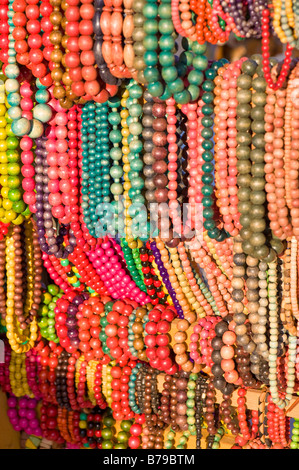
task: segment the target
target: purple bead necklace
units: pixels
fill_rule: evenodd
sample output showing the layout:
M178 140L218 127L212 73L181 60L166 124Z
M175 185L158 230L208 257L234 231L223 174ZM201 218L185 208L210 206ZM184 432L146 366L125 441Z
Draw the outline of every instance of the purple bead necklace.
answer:
M267 0L247 0L246 5L243 0L233 0L229 1L225 0L220 0L221 7L225 13L232 17L236 26L242 37L247 38L253 38L260 39L262 36L261 19L262 21L262 11L266 8L268 3Z
M169 280L168 272L165 268L161 259L161 254L154 241L153 240L150 244L158 269L164 284L173 302L173 304L175 308L180 319L184 319L184 314L181 306L176 296L176 294Z

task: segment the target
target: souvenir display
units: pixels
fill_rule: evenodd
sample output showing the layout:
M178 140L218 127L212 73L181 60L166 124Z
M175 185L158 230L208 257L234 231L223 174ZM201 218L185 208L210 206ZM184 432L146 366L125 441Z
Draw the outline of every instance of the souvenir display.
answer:
M1 101L0 106L0 289L1 337L0 386L7 399L7 415L14 431L22 433L25 448L79 449L299 449L299 349L298 344L299 328L299 93L299 4L290 0L34 0L0 0ZM223 55L232 41L247 45L253 39L259 53L248 53L234 60ZM281 56L271 57L271 42L281 45Z

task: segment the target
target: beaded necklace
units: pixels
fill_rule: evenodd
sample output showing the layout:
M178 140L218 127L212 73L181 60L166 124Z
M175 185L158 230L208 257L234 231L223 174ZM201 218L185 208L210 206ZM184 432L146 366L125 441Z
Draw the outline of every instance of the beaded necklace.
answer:
M145 17L144 28L146 34L143 41L146 52L144 55L144 64L145 62L144 77L148 84L148 90L151 95L165 100L173 96L176 102L182 104L197 99L199 95L199 84L202 79L201 71L205 69L207 65L207 59L202 55L206 50L205 46L200 44L183 39L183 47L187 53L181 55L176 66L173 52L175 45L175 41L172 35L174 28L171 18L171 0L164 0L159 7L155 1L146 2L143 11ZM185 90L183 79L190 65L194 65L194 69L188 76L189 86ZM161 76L157 67L158 63L161 65ZM160 48L161 52L158 57L156 50ZM161 35L158 41L157 35L158 31ZM192 49L194 57L190 53ZM156 19L159 13L159 20Z
M48 188L50 192L49 197L49 202L52 207L52 215L62 224L69 224L73 214L76 210L78 202L78 179L77 156L78 137L76 120L77 116L77 107L67 112L60 107L59 103L55 99L55 109L56 111L54 119L50 122L51 126L47 130L47 141L45 145L48 152L47 161L49 165L48 170L48 178L49 176Z
M294 30L295 26L294 19L294 12L296 7L295 3L292 11L292 3L283 0L279 1L275 0L273 3L273 27L275 32L279 38L282 43L287 43L296 48L297 44L296 38L298 41L297 35ZM269 10L265 10L269 13L266 14L269 16L270 12Z
M7 402L8 406L8 410L7 414L12 425L15 431L19 432L23 431L30 435L32 434L37 436L41 436L41 429L36 415L35 408L37 404L36 400L32 398L22 397L18 399L12 395L8 398Z
M50 34L52 30L52 26L49 19L52 9L47 0L38 5L37 3L29 5L26 1L22 2L13 2L13 8L16 14L12 17L15 28L13 32L13 36L15 40L15 48L17 52L17 60L19 64L26 65L32 72L35 77L43 80L43 84L51 85L51 78L48 71L47 62L49 58L50 51L46 47L41 51L41 46L48 43ZM44 20L42 26L38 20L39 16L44 14ZM43 34L41 27L43 27Z
M128 245L126 239L121 239L121 243L124 257L133 279L141 290L146 291L144 283L144 278L140 258L140 250L142 247L142 242L138 239L136 243L131 243L131 246L136 244L137 246L131 249Z
M145 5L145 0L133 0L133 9L134 13L133 18L134 28L132 36L134 53L135 53L133 65L137 72L137 78L139 82L145 84L147 83L144 76L144 72L145 66L144 59L145 47L143 43L145 36L145 31L143 27L145 19L143 13L143 9Z
M0 211L1 223L7 224L11 222L17 225L22 223L24 221L24 217L31 214L23 200L23 198L26 202L26 192L24 195L21 187L21 183L24 189L24 179L22 182L20 161L22 158L23 152L20 156L19 145L23 144L15 137L11 129L12 120L9 117L6 111L11 109L11 107L6 100L6 104L1 104L1 131L0 135L1 161L0 171L1 175L0 179L1 189L1 200L2 206Z
M0 46L0 59L5 65L8 61L8 46L9 40L8 38L9 34L8 13L8 0L5 0L2 4L0 18L1 25Z
M100 322L102 315L104 312L104 305L101 300L97 297L90 296L89 298L85 299L83 303L79 305L78 311L76 315L78 322L79 331L78 336L80 340L79 348L85 356L86 360L90 362L92 360L98 360L102 358L103 354L101 342L99 339L99 334L101 333Z
M112 90L111 86L120 85L122 80L112 75L107 65L103 56L102 48L103 40L103 33L101 24L102 18L102 13L104 5L104 0L96 0L94 6L94 15L92 20L93 26L93 31L95 35L94 40L94 44L93 49L95 60L99 70L99 74L104 83L110 85L107 89ZM113 95L115 94L111 93Z
M15 49L15 40L13 37L15 26L13 22L14 15L13 10L13 1L9 2L8 20L10 36L9 45L9 62L5 69L5 72L8 79L6 82L6 89L8 93L7 99L12 104L9 113L9 117L13 120L12 125L12 130L15 135L20 136L28 135L31 138L37 138L41 136L43 132L43 124L50 120L52 113L51 108L46 104L43 101L36 106L33 111L33 118L29 119L23 116L21 107L19 105L21 97L20 96L20 86L17 79L20 73L16 58L17 53ZM37 80L36 84L38 88L44 86L39 82ZM36 100L38 101L38 95L36 95Z
M264 203L265 202L264 157L265 142L264 137L264 123L262 119L264 115L264 106L267 102L265 93L266 83L260 72L260 58L256 57L256 61L244 61L241 68L243 73L237 79L238 86L237 97L239 104L237 108L237 141L239 145L237 152L239 174L237 180L239 187L238 194L240 215L240 222L242 226L240 233L244 240L242 245L245 253L267 261L273 260L276 252L268 244L268 240L264 233L266 227ZM252 102L255 106L252 109Z
M153 258L154 260L153 251L149 250L148 243L146 247L141 247L140 252L141 267L143 274L144 278L143 282L145 283L147 290L149 296L153 305L155 305L158 303L164 304L166 301L166 297L164 291L162 290L161 283L156 274L156 272L153 266Z
M41 394L39 388L38 378L39 372L41 367L39 359L40 359L35 350L31 350L26 353L26 359L25 364L28 383L29 387L33 394L36 399L38 400L41 398Z
M49 194L50 196L48 170L49 166L45 158L47 154L46 145L46 137L44 136L36 140L37 147L36 150L35 168L36 172L36 222L39 241L41 249L49 255L54 255L58 258L66 258L74 249L76 239L72 233L72 229L69 229L69 238L68 236L69 245L63 247L63 239L67 231L67 226L61 225L59 235L55 236L57 232L52 219L51 206L49 202Z
M110 169L110 175L113 182L110 187L110 191L113 199L112 203L114 211L112 215L114 224L111 231L112 235L112 230L120 234L124 231L121 225L121 219L118 219L119 202L123 192L123 188L121 181L123 174L123 170L120 163L122 158L122 154L120 144L122 139L121 128L120 129L121 119L120 112L121 100L117 96L108 101L108 105L111 109L108 115L108 118L111 128L109 135L110 147L110 158L112 162ZM107 227L107 231L109 232L109 227Z
M92 238L97 235L98 210L97 208L100 203L110 202L110 179L108 166L109 164L109 157L108 136L109 132L108 115L108 108L107 104L98 104L90 102L83 107L82 114L82 142L81 147L83 151L82 154L82 201L81 205L83 210L84 221Z
M26 299L26 303L24 307L22 301L23 285L21 261L23 252L21 248L20 235L20 226L14 226L6 240L6 258L7 280L6 320L7 336L13 350L20 353L28 351L33 347L37 336L37 323L36 319L37 313L41 299L41 269L40 254L35 234L33 237L34 251L29 250L28 255L28 276L27 283L28 289ZM25 228L25 239L28 244L28 230L31 234L32 227L30 223ZM36 259L36 264L34 269L32 255ZM29 337L27 337L27 329L29 325ZM14 271L18 266L18 271Z
M269 266L269 273L271 277L268 279L271 283L271 289L269 286L269 292L270 336L269 361L269 378L270 390L273 402L275 404L282 409L286 407L292 397L292 394L294 390L295 378L296 347L296 338L289 333L289 347L288 370L288 380L284 399L279 396L277 384L277 377L276 373L277 367L276 361L277 355L277 343L276 339L277 335L277 300L275 295L277 286L277 264L274 260Z
M55 312L54 312L56 301L63 295L63 291L56 285L51 284L47 286L47 291L44 291L42 301L40 306L39 315L39 320L38 324L42 336L50 341L57 343L59 340L56 334L55 329Z
M288 39L285 40L284 34L281 28L279 28L279 32L282 32L283 36L283 42L288 42L285 54L285 59L279 76L276 83L274 83L271 77L269 61L269 52L268 54L269 46L269 20L270 12L267 8L262 11L262 40L263 62L263 69L265 77L266 82L272 89L276 90L280 88L283 84L286 78L289 71L291 61L292 51L295 40L288 35ZM274 15L273 23L274 29L277 24L277 18L275 14Z
M30 391L28 383L27 378L25 363L26 356L24 352L20 353L16 353L12 348L11 357L9 365L9 379L11 387L12 392L17 398L27 396L33 399L33 393Z
M213 120L211 116L213 114L214 106L212 103L214 99L213 91L215 87L214 79L215 79L218 69L226 63L226 60L215 62L212 67L205 71L205 80L202 86L204 92L202 98L203 103L202 112L203 116L201 120L202 129L201 134L203 140L201 145L204 151L202 155L203 162L202 169L203 173L201 179L203 185L201 189L202 194L202 198L204 223L204 227L208 232L209 237L221 241L225 239L227 235L224 229L219 230L216 225L216 223L213 219L214 213L212 192L213 194L213 188L212 184L214 179L212 174L213 170L213 165L212 163L213 155L211 151L211 139L213 135Z
M262 10L266 3L264 0L254 2L249 1L246 6L246 10L247 15L244 12L244 6L243 2L232 2L228 5L225 1L219 0L224 12L230 15L233 19L238 29L243 37L254 37L261 38L260 15L260 11ZM250 17L247 21L246 16Z
M131 78L131 74L130 71L124 62L124 53L122 45L121 35L123 30L122 2L113 1L111 2L104 0L103 12L101 16L102 21L101 23L103 35L102 51L103 57L111 73L118 78Z

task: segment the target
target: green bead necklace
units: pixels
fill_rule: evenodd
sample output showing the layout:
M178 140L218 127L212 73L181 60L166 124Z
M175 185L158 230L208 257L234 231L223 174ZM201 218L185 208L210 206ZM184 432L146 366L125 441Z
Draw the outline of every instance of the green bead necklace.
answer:
M122 139L121 126L121 118L120 113L121 105L121 101L116 95L107 102L110 109L108 120L111 126L111 129L109 134L110 148L110 158L112 162L112 165L110 169L110 175L112 183L110 187L110 191L113 199L111 203L113 207L113 214L112 214L115 230L118 234L122 234L123 227L119 218L119 202L123 192L122 178L123 176L123 169L121 164L122 158L122 154L121 143Z
M266 81L263 75L260 56L253 56L253 58L244 62L241 67L241 74L237 80L238 89L237 94L237 121L236 125L237 131L237 164L238 174L237 178L238 190L238 209L240 213L240 223L242 227L240 234L243 241L242 246L244 253L269 263L276 258L276 252L274 248L280 247L266 231L265 208L266 195L265 188L264 156L265 152L264 107L266 103Z
M200 92L199 86L203 81L203 70L205 70L208 64L207 58L203 55L206 51L206 45L201 45L183 37L182 46L184 50L178 59L177 64L175 59L176 45L175 41L176 36L171 14L171 0L163 0L158 4L157 0L147 0L144 6L143 13L145 20L143 25L145 33L143 44L145 48L144 59L145 66L144 73L145 80L148 84L148 91L154 97L158 97L163 100L173 97L178 104L185 104L198 99ZM189 85L185 88L184 77L188 78ZM193 66L193 70L188 73L188 68Z
M143 41L145 37L145 32L143 27L145 19L143 13L143 9L145 4L145 0L133 0L133 10L134 12L133 17L134 27L132 35L133 43L134 55L134 67L137 71L137 78L139 83L146 85L146 81L144 77L144 73L145 65L144 60L145 48L143 44Z
M122 115L122 148L124 167L123 165L124 179L124 197L125 233L129 248L136 249L138 244L138 240L147 240L149 231L149 224L147 220L147 212L144 205L145 199L142 193L144 188L143 169L143 162L141 155L143 148L143 143L141 137L143 128L141 122L142 111L142 106L139 102L143 94L142 89L135 80L131 80L127 86L122 99L122 104L123 108ZM132 258L137 259L137 251Z
M200 276L192 266L192 270L198 286L200 289L202 293L210 305L215 315L219 316L220 314L219 310L212 294Z
M107 409L105 413L105 417L103 419L102 437L103 441L102 442L102 449L113 449L114 447L116 430L114 426L115 426L116 421L115 420L112 416L112 411L111 409Z
M135 80L131 80L127 87L129 92L129 96L126 101L129 114L127 121L130 135L128 136L129 152L128 157L130 168L128 175L131 185L131 187L128 192L132 204L144 204L145 200L144 196L141 194L144 187L144 181L141 175L143 174L143 161L141 157L141 154L143 150L143 144L140 138L143 129L141 124L142 106L139 101L142 97L143 93L142 89Z
M214 211L213 207L214 201L213 195L214 189L214 171L213 158L214 158L212 150L213 146L213 128L214 98L215 96L213 92L215 86L214 79L216 78L218 69L228 62L225 58L215 62L209 69L205 71L205 80L202 85L203 92L202 99L204 103L202 110L203 116L201 120L201 124L203 127L201 134L203 139L202 146L203 152L202 157L204 161L202 168L203 174L201 180L203 185L201 189L202 197L204 223L204 227L207 231L209 237L218 241L224 241L229 235L224 229L220 229L216 226L216 222L214 219Z
M169 432L168 432L166 436L166 440L164 446L165 444L165 449L171 449L175 448L175 440L176 432L171 428Z
M128 447L128 443L130 436L130 429L133 423L129 420L122 420L120 425L121 431L119 431L115 437L116 442L114 445L114 449L127 449Z
M190 434L192 435L196 435L195 416L195 394L196 382L198 378L198 374L196 373L191 373L189 377L188 383L187 386L187 399L186 403L187 409L186 413L187 417L187 421L189 429Z
M121 244L126 264L132 278L139 288L144 292L146 292L146 287L143 281L144 277L141 268L141 264L140 260L139 249L135 248L131 249L128 244L125 238L121 238Z
M224 429L221 425L217 430L216 434L214 436L214 441L212 445L212 449L219 449L220 447L220 442L225 433Z
M12 223L19 226L27 215L27 218L31 213L28 206L23 202L23 195L21 167L21 152L19 144L19 140L12 131L12 121L7 110L11 109L6 99L5 106L3 103L0 108L0 183L1 187L0 208L0 221L4 223ZM4 83L6 79L2 73L0 76Z
M43 294L42 300L39 311L39 320L38 325L40 329L41 336L49 341L52 341L59 344L59 339L56 333L55 326L55 309L57 300L63 296L63 292L58 286L54 284L47 285L47 290Z
M292 430L291 437L290 449L298 449L299 447L299 419L295 418L294 419L293 426ZM297 394L298 396L298 393Z
M137 377L141 367L142 367L142 363L137 363L135 367L132 370L132 371L128 385L129 387L129 405L134 413L139 414L141 414L141 411L136 402L136 383ZM129 347L133 348L133 344L129 344L130 340L128 341ZM132 343L134 342L131 339ZM137 357L137 354L134 355Z
M295 36L293 32L298 33L298 22L297 24L295 20L295 32L289 25L289 20L286 13L286 7L285 0L282 0L281 5L281 19L280 17L281 24L281 28L283 31L287 39L287 43L292 47L297 49L299 46L299 42L298 35ZM298 3L294 1L293 6L293 10L295 15L296 7L298 10Z
M116 420L113 418L111 409L107 409L105 413L106 415L103 419L102 440L102 449L127 449L130 436L130 429L132 425L132 421L128 420L122 420L120 426L121 430L117 433L115 428Z
M110 181L109 166L110 162L109 141L109 136L108 107L107 103L99 103L89 102L83 107L82 114L82 205L84 221L91 235L96 238L96 228L101 210L97 212L97 206L102 203L109 203L111 198L110 193Z

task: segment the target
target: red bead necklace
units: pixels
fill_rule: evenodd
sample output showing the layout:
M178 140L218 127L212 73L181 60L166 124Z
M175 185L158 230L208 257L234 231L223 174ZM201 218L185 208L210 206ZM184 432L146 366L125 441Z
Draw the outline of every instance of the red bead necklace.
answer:
M5 65L8 61L8 49L9 41L8 37L9 35L8 12L8 0L1 0L0 3L0 59Z
M48 69L48 65L46 61L49 57L49 51L47 47L44 53L42 47L43 43L47 44L48 39L53 27L49 19L52 9L48 1L45 1L39 6L39 0L15 0L13 4L13 9L15 13L13 17L13 22L15 26L13 33L15 41L15 49L17 53L17 59L18 63L24 65L31 70L33 75L37 78L43 80L43 84L49 86L52 82ZM42 24L39 20L41 15L45 15L45 19ZM44 29L42 34L42 26ZM42 37L45 33L45 38Z
M269 49L269 44L270 34L269 30L270 18L270 9L264 9L262 13L262 52L263 60L262 60L264 76L267 83L269 87L275 90L281 88L289 72L292 58L292 48L288 42L285 54L285 59L279 76L276 83L274 83L271 76L271 72L269 60L270 56Z

